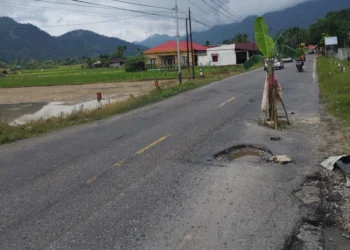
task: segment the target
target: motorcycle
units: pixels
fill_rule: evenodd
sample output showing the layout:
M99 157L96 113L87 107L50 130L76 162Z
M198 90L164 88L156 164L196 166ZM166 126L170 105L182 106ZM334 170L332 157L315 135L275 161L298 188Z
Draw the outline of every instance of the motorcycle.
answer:
M302 72L304 69L304 62L301 60L297 60L296 62L296 66L299 72Z

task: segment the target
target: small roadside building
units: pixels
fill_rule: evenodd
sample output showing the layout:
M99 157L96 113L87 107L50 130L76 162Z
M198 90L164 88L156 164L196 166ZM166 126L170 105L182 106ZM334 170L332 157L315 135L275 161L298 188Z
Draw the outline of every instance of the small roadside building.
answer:
M116 59L112 59L110 62L109 67L112 68L117 68L123 66L125 64L125 60L121 58L114 58Z
M207 49L206 53L199 58L199 65L206 66L222 66L229 65L244 64L258 49L256 44L252 42L247 43L239 43L227 45L223 45L212 47Z
M173 40L166 42L148 50L144 51L144 56L149 57L148 66L153 66L156 68L177 68L178 61L177 46L177 42ZM191 42L189 42L189 51L190 59L187 58L187 45L186 41L180 41L180 60L182 66L187 66L187 60L189 60L190 66L192 66L191 49ZM207 47L193 42L194 60L194 65L197 66L200 57L206 55Z

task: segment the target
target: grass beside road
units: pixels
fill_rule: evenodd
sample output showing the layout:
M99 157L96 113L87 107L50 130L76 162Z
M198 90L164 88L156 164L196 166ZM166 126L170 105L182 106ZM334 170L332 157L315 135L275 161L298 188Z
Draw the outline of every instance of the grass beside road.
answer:
M343 137L339 142L341 145L344 141L345 151L346 152L350 150L350 141L349 143L350 135L350 67L350 62L344 61L333 61L326 57L318 57L317 62L317 70L319 79L320 87L320 95L321 99L326 105L327 109L330 113L336 117L341 119L344 123L340 124L340 127ZM341 72L340 66L338 68L338 63L346 67L346 72Z
M317 58L317 69L320 85L320 89L321 99L325 102L330 113L346 121L349 126L350 124L350 62L342 61L336 61L336 65L331 59L322 56ZM346 67L346 72L341 72L340 66L338 68L338 63Z
M147 95L136 97L131 97L125 101L108 105L100 109L89 111L80 111L63 118L53 118L46 120L34 122L20 126L10 126L5 122L0 122L0 144L4 144L31 137L43 134L50 131L69 126L81 124L119 114L157 102L178 94L210 83L216 81L224 79L231 76L246 72L242 66L218 67L214 70L208 71L204 70L205 78L192 81L184 81L183 84L159 90L155 90L151 93ZM251 70L261 67L261 65L259 64L252 67Z
M177 71L153 71L131 72L125 72L123 68L106 68L84 69L77 67L66 67L47 69L42 72L39 70L23 70L15 75L10 74L3 78L0 78L0 88L24 87L43 86L72 85L88 84L93 83L123 82L134 81L157 80L177 79L178 75ZM235 71L237 66L225 66L223 67L204 67L203 70L205 74L215 74L228 73L232 71ZM187 74L187 68L182 71L183 78L186 78ZM199 71L200 67L195 67L196 75L199 75Z

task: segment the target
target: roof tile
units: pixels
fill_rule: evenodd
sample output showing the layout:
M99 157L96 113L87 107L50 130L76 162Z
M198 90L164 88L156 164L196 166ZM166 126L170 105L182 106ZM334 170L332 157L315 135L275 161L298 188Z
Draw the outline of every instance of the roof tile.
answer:
M144 54L148 54L166 52L172 52L177 51L177 42L173 40L166 42L148 50L144 51ZM193 49L199 51L204 51L208 48L207 47L193 42ZM187 46L186 41L180 41L180 51L187 51ZM189 50L191 50L191 42L189 42Z

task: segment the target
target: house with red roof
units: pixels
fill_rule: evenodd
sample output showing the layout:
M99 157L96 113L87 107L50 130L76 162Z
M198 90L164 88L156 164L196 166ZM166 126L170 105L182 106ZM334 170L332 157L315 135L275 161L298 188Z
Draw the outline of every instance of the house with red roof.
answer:
M149 62L147 63L158 67L176 67L178 63L177 42L173 40L166 42L148 50L144 51L144 55L149 58ZM192 65L191 52L191 42L189 42L189 51L190 59L187 58L187 45L186 41L180 41L180 59L182 65L187 65L187 60L189 60L190 65ZM194 60L194 65L198 65L198 58L206 54L207 47L193 42Z

